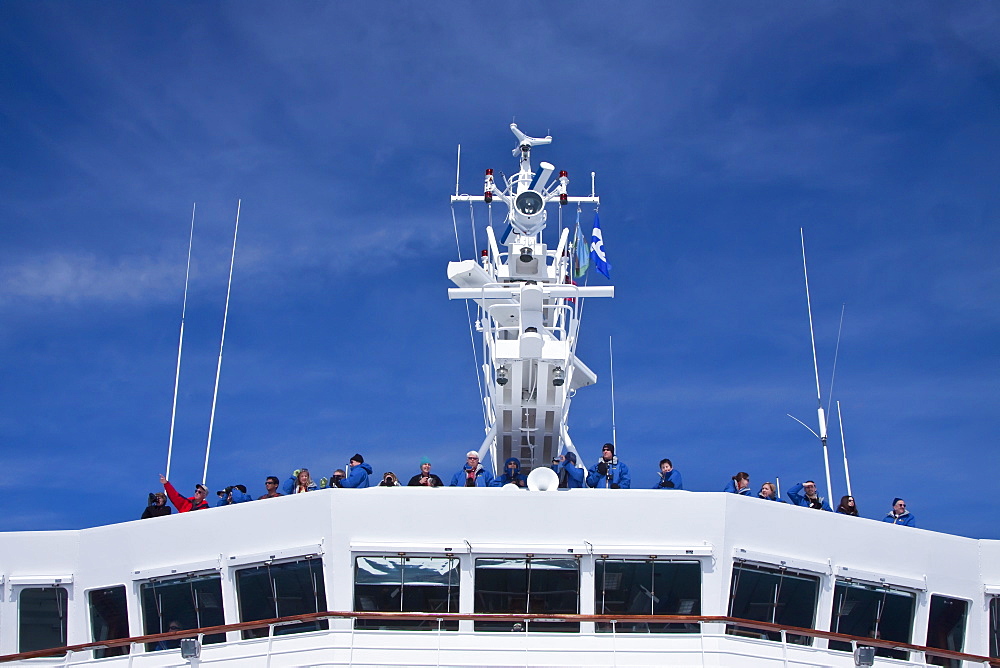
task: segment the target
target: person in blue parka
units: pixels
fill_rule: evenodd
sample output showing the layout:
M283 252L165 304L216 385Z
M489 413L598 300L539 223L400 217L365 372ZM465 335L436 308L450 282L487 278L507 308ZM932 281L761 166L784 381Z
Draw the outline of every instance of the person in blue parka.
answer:
M733 475L722 491L746 496L751 496L751 491L749 485L749 474L746 472L739 472L735 475Z
M628 467L622 462L620 462L615 454L615 445L606 442L602 448L602 455L596 464L588 468L588 474L586 480L588 486L595 488L630 489L630 475Z
M219 499L214 506L217 507L252 501L253 497L248 494L244 485L234 485L226 488L225 490L218 492Z
M761 499L785 503L785 501L778 495L776 487L772 482L764 482L757 496Z
M682 477L679 471L673 469L672 463L670 459L664 458L659 463L660 468L659 479L652 489L675 489L679 490L683 489Z
M893 500L892 509L881 521L911 527L916 527L915 519L913 515L906 510L906 504L904 500L898 497Z
M493 485L493 476L491 472L486 469L481 465L479 455L477 451L469 451L467 454L467 461L464 467L460 471L456 472L452 478L449 486L472 487L488 487Z
M526 476L520 473L521 464L519 459L512 457L505 460L504 473L494 480L493 485L499 487L511 483L525 489L527 481Z
M808 480L802 483L798 483L788 490L787 494L792 503L799 506L812 508L832 512L832 509L824 497L819 497L816 491L816 486L814 481Z
M346 488L366 488L370 486L369 477L373 471L372 467L364 462L364 457L360 454L356 454L350 458L346 479L342 480L340 486Z
M584 470L577 466L577 458L574 452L569 451L553 460L552 469L559 476L559 489L572 489L584 487Z

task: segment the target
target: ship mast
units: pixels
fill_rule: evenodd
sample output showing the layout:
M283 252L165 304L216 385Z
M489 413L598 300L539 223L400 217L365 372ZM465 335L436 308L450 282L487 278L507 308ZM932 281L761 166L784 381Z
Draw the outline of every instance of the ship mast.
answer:
M479 259L448 263L448 277L459 287L449 289L449 299L472 299L480 306L477 327L482 333L487 357L482 368L486 389L487 424L485 437L479 449L481 461L489 453L495 471L509 456L521 459L523 471L547 465L552 458L567 450L577 454L578 466L583 461L568 435L567 418L572 397L579 388L596 383L598 376L575 355L580 319L582 297L613 297L613 286L574 286L570 280L569 228L563 229L555 249L550 249L543 240L548 204L600 204L597 196L572 197L568 196L569 173L561 170L553 181L554 165L542 161L537 172L531 168L531 148L551 143L552 137L534 138L510 124L518 143L512 153L520 157L518 173L497 185L493 169L486 169L483 195L452 195L451 202L503 202L508 208L505 229L498 240L491 226L486 228L487 246Z

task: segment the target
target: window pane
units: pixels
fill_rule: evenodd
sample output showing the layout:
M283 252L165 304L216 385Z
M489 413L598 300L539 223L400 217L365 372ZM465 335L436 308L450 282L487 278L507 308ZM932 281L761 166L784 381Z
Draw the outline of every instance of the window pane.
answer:
M357 557L355 575L355 610L381 612L459 612L459 559L443 557ZM354 628L388 629L437 630L440 624L435 620L407 620L357 619ZM441 622L440 628L447 630L458 630L458 621Z
M124 585L108 588L93 590L89 591L89 600L92 634L92 640L96 642L129 637L127 610L126 593ZM102 658L125 655L129 653L129 645L125 646L94 650L94 658Z
M994 597L990 599L989 613L990 611L989 625L990 653L990 657L996 658L1000 657L1000 598Z
M766 622L792 627L813 628L819 587L819 577L782 570L737 563L733 570L730 598L730 616L743 619ZM726 630L732 634L780 641L780 633L739 626ZM787 634L788 641L800 644L812 644L812 638Z
M699 562L684 562L645 560L601 559L596 564L595 608L596 614L661 615L700 615L701 570ZM671 623L650 624L646 623L626 622L615 624L613 630L619 633L640 632L699 632L699 624ZM612 623L599 622L596 627L598 632L612 632Z
M325 589L321 558L313 558L289 563L271 564L243 569L236 571L236 583L239 602L240 618L241 622L254 621L326 611ZM329 628L327 619L279 626L274 629L274 635L297 633ZM264 637L268 636L268 627L242 631L244 638Z
M857 636L910 643L915 597L912 593L885 587L855 583L837 582L835 589L831 627L831 631ZM900 650L876 649L876 655L895 658L906 659L908 652ZM832 640L828 643L831 649L851 651L851 644Z
M526 613L549 614L576 614L579 609L579 566L575 559L476 559L475 612L482 613L522 614ZM526 630L523 621L513 622L495 622L485 621L475 623L476 630L488 630L579 631L579 622L532 622Z
M224 625L220 574L216 574L142 583L140 590L143 611L144 635L168 632L170 625L178 626L182 629L193 629ZM178 639L147 644L147 652L180 647ZM225 633L206 635L203 640L204 644L225 642Z
M929 617L926 646L930 647L962 652L964 644L964 634L967 616L968 605L966 601L936 595L932 595ZM927 663L935 665L948 666L952 668L960 668L961 662L956 660L934 657L927 657Z
M67 589L60 587L51 587L47 588L23 588L18 595L19 607L19 651L24 652L65 646L67 623L66 614L68 598Z

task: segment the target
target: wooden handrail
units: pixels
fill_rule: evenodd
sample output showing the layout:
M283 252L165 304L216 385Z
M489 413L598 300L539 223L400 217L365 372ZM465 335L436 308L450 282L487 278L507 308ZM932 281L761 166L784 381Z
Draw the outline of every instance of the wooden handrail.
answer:
M73 645L0 656L0 662L5 662L61 655L70 652L78 652L202 636L331 619L372 619L446 622L468 620L474 621L543 622L593 622L616 623L628 622L649 623L717 623L766 631L855 643L875 648L922 652L930 656L983 663L992 666L1000 666L1000 659L906 643L850 635L839 633L724 616L660 615L526 614L442 613L345 612L326 611L224 625Z

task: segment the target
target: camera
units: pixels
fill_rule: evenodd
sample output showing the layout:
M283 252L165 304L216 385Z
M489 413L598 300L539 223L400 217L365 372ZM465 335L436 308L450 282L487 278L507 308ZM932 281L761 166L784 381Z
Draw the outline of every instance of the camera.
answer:
M147 504L148 506L152 506L156 505L157 501L157 498L156 493L149 493L148 496L148 500Z

